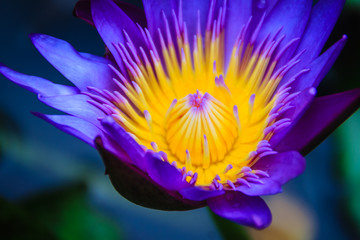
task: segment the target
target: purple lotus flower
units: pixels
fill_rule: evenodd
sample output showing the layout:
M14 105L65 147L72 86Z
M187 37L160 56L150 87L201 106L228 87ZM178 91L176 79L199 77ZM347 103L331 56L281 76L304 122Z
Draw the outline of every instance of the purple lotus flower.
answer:
M75 86L58 85L41 78L22 74L1 65L0 72L12 81L37 94L40 101L69 115L54 115L34 114L60 129L79 138L99 150L106 166L106 172L119 193L134 203L147 207L165 210L186 210L208 205L216 214L241 224L259 228L267 227L271 221L271 212L260 196L279 193L283 184L301 173L306 165L303 156L308 153L360 106L360 89L322 97L316 97L316 88L339 54L346 40L346 35L320 55L322 49L344 4L344 0L319 0L314 6L310 0L273 0L265 1L233 0L194 0L190 1L160 0L143 0L145 13L133 6L113 0L83 0L76 5L74 13L96 27L108 50L105 58L78 52L65 41L41 34L31 34L31 40L40 53Z

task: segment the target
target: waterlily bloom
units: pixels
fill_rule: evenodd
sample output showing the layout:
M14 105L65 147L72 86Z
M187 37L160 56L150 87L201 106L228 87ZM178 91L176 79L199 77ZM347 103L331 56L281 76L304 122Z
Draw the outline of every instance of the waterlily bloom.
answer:
M321 54L322 49L344 4L344 0L319 0L314 6L311 0L217 0L143 0L144 11L133 6L114 0L82 0L75 6L74 14L95 26L107 47L105 58L78 52L67 42L42 34L31 34L32 42L42 55L75 86L59 85L38 77L25 75L1 65L0 72L12 81L37 94L40 101L69 115L56 115L34 114L60 129L79 138L99 150L112 183L119 193L134 203L147 207L165 210L186 210L208 205L213 212L237 223L258 228L267 227L271 221L270 210L260 196L279 193L286 182L303 172L305 165L304 155L308 153L360 106L360 89L316 98L316 88L339 54L345 43L346 35Z

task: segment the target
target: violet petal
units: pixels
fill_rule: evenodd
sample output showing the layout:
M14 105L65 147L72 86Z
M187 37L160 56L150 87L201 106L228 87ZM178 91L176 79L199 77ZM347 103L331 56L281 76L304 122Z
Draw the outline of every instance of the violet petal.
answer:
M124 2L117 0L115 0L115 3L130 17L133 21L138 23L145 28L146 24L146 19L144 11L136 6L132 4ZM81 0L76 3L73 13L73 15L82 19L91 25L94 26L94 24L91 13L91 5L90 0Z
M90 123L79 118L67 115L47 115L40 113L33 112L33 114L38 117L48 122L60 130L65 132L78 138L91 146L95 147L95 141L96 137L102 137L104 143L103 144L105 149L113 154L123 161L127 162L131 162L128 156L116 143L106 136L104 135L103 131L94 125Z
M126 14L126 13L111 0L91 0L91 7L92 15L96 28L98 31L104 42L109 49L123 73L125 74L126 72L120 55L115 48L113 44L117 44L122 43L126 45L127 40L126 39L123 31L125 30L131 39L135 46L139 46L145 47L141 33L137 26Z
M88 122L76 117L67 115L47 115L40 113L34 113L34 115L48 122L53 125L57 128L65 132L78 138L91 146L95 147L94 141L97 136L102 135L102 131L94 125Z
M170 164L161 160L159 155L155 153L148 152L145 154L146 168L148 173L151 178L152 179L161 186L169 190L178 190L188 186L190 185L186 181L182 181L182 175L180 171Z
M310 15L312 4L312 0L279 0L272 10L267 16L262 27L259 33L258 40L258 44L269 34L277 32L281 28L280 36L285 35L284 39L279 45L279 49L281 49L291 41L295 38L301 37L305 29L308 19ZM293 44L282 57L277 66L280 67L287 62L292 55L295 50L297 45Z
M272 218L270 210L264 201L259 197L251 197L239 192L229 191L226 194L208 199L207 201L210 208L215 214L239 224L261 229L265 228L270 225Z
M39 95L38 97L40 101L54 108L71 115L78 117L95 125L100 126L98 119L99 117L103 117L106 115L102 111L87 102L87 101L91 99L87 96L82 94L78 94L74 95L60 95L56 96L46 97Z
M252 2L252 13L254 25L256 25L257 24L264 14L267 15L271 12L273 8L276 4L279 1L277 0L253 0L255 1L250 1L248 2Z
M114 74L108 66L111 62L104 58L85 53L79 53L67 42L53 37L41 34L32 34L30 36L34 45L43 56L61 73L76 86L83 91L87 91L87 87L90 86L96 87L102 89L117 89L117 87L112 80Z
M304 90L299 94L299 95L292 100L291 105L293 108L284 114L283 118L290 118L292 123L290 123L292 124L281 131L277 132L276 132L269 142L270 142L271 146L276 146L290 130L296 123L302 115L308 108L311 104L311 103L314 99L316 94L316 89L314 88L309 88Z
M197 33L198 11L200 12L200 23L202 36L204 36L205 32L206 23L210 6L211 1L195 0L190 1L182 0L182 16L183 20L187 25L187 27L188 35L190 39ZM192 42L191 40L190 43Z
M144 171L145 171L146 167L145 158L144 160L145 155L144 151L138 143L111 117L109 116L104 118L101 122L102 125L110 137L128 154L131 159L136 165L139 168Z
M226 16L225 23L225 57L226 67L228 61L231 56L235 41L238 35L242 28L248 21L251 15L252 7L252 1L244 0L232 0L227 2Z
M166 1L150 0L143 0L143 4L147 21L148 28L150 32L153 37L158 36L157 30L158 31L159 27L164 35L165 32L163 19L163 15L162 12L164 12L165 16L166 16L168 21L172 20L172 13L171 13L173 9L177 12L178 10L177 1L171 0Z
M104 147L103 140L99 137L95 140L97 149L98 149L101 155L108 175L114 187L123 197L136 204L150 208L171 211L187 210L201 207L206 204L203 202L196 202L183 199L177 192L169 191L161 187L152 181L152 179L135 166L134 166L123 161L111 153Z
M260 159L254 165L252 168L254 170L260 170L265 172L270 176L260 178L262 184L257 183L253 183L249 180L250 187L244 185L240 185L237 190L247 195L252 196L267 195L274 194L278 193L282 191L282 185L299 175L304 171L306 162L304 158L297 152L293 151L291 152L286 152L268 156Z
M291 86L294 91L300 91L306 88L313 87L317 87L321 81L330 69L333 64L337 58L344 46L348 37L344 36L342 38L326 51L321 55L314 60L308 67L310 71L304 74L294 81Z
M337 20L344 5L345 0L319 0L312 9L311 15L308 24L298 48L296 52L297 53L301 52L304 48L307 51L300 57L301 61L294 69L290 71L291 74L299 71L307 65L314 59L319 55L333 28Z
M203 189L202 187L192 186L190 187L179 190L179 193L186 199L192 200L195 201L201 201L224 194L226 192L223 190L217 190Z
M277 146L274 146L274 149L279 152L293 150L299 151L301 154L305 155L308 153L319 144L333 131L354 112L360 107L360 89L354 89L348 91L327 96L316 98L308 109Z
M34 93L39 94L43 96L69 95L71 95L79 93L79 90L75 87L57 84L51 82L47 80L36 76L32 76L20 73L13 70L1 64L0 65L0 73L13 82L30 91Z

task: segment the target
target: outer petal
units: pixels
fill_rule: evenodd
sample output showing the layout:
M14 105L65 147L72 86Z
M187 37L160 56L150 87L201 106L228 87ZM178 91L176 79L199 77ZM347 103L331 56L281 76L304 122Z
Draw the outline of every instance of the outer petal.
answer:
M117 122L115 122L113 118L108 116L103 119L101 123L104 128L110 137L127 153L133 163L140 169L144 171L146 171L145 155L145 151L142 148Z
M163 188L152 181L152 179L143 172L134 166L125 162L113 155L104 148L101 138L96 138L96 145L103 159L106 170L106 174L108 174L111 181L116 190L125 198L134 203L145 207L163 210L187 210L201 207L206 204L203 202L195 202L182 199L180 195L176 192L168 191Z
M208 199L207 201L210 208L213 212L222 217L230 220L240 224L256 228L261 229L265 228L270 225L272 218L271 213L268 207L264 201L259 197L253 197L247 196L239 192L228 192L221 196L216 197Z
M88 96L81 94L77 94L75 95L70 95L56 96L48 97L38 96L40 101L54 108L71 115L78 117L95 125L100 126L98 118L106 116L105 114L97 108L86 101L91 100Z
M295 73L308 64L319 55L333 28L344 5L345 0L319 0L313 8L308 24L298 48L296 52L298 53L304 49L307 51L300 57L301 61L298 65L297 64L291 72Z
M273 147L277 151L285 151L294 150L298 151L302 154L305 155L321 142L344 121L355 111L360 107L360 88L352 90L315 99L312 104L297 123L295 124L289 132L278 145Z
M272 34L276 32L281 28L282 28L280 35L285 35L284 40L280 43L279 47L280 49L289 43L292 39L296 38L301 37L305 29L311 10L312 4L312 0L279 0L267 17L266 17L263 25L259 33L258 41L261 42L268 34ZM279 63L279 67L283 65L296 49L294 44L281 59Z
M79 118L67 115L47 115L40 113L32 113L36 116L48 122L53 125L60 130L65 132L78 138L91 146L95 147L95 138L101 136L103 139L105 149L124 161L130 162L129 158L123 150L114 142L106 136L100 128L90 123Z
M199 201L206 200L206 199L222 195L226 192L223 190L216 190L204 189L200 187L192 186L193 187L186 188L179 190L180 194L185 198L190 200Z
M13 82L30 91L37 94L44 96L68 95L76 94L80 91L75 87L62 85L53 83L49 81L39 77L27 75L17 72L1 64L0 65L0 73Z
M124 29L128 35L135 46L141 46L145 47L142 36L140 31L136 25L113 1L109 0L91 0L91 5L92 17L94 21L95 26L106 45L114 57L120 68L125 74L126 72L123 63L119 54L115 48L114 44L124 43L128 42L124 35Z
M141 26L146 27L146 19L144 11L136 6L128 3L116 0L115 1L115 2L131 19L135 22L139 23ZM78 17L89 23L90 25L94 26L94 24L91 13L91 7L90 0L79 0L76 4L73 12L74 16Z
M243 185L237 188L237 190L247 195L252 196L266 195L270 194L274 194L278 193L282 191L282 185L299 175L304 171L306 162L304 158L297 152L294 151L290 152L286 152L278 154L265 157L259 160L252 168L254 170L261 170L267 172L270 176L259 179L264 183L260 184L249 183L250 187Z
M310 70L309 72L304 74L291 84L292 89L295 91L300 91L306 88L311 87L317 87L323 78L327 73L339 55L345 44L348 37L344 36L336 43L320 56L313 61L308 67Z
M91 146L95 147L94 141L97 136L102 135L102 131L99 128L92 124L79 118L67 115L47 115L40 113L32 113L36 116L48 122L53 125L60 130L65 132L78 138Z
M38 50L53 66L82 91L87 91L87 87L90 86L96 87L100 89L118 89L112 79L114 75L108 66L111 62L104 58L88 54L78 52L68 43L50 36L39 34L32 34L30 36L33 43Z
M183 181L183 176L179 170L167 162L163 161L158 153L150 152L149 151L145 154L145 158L147 171L152 180L153 180L158 184L168 190L174 190L176 191L185 187L188 187L189 184L185 181Z

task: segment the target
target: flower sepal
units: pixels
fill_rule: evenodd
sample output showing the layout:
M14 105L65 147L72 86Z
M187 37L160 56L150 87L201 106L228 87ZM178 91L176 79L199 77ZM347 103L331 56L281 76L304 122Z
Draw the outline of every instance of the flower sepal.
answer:
M135 166L127 163L123 161L105 149L103 142L100 136L95 139L95 144L98 151L99 151L105 166L105 174L107 174L116 190L126 199L138 205L149 208L170 211L180 211L194 209L202 207L206 205L206 201L192 201L185 199L176 191L169 191L155 183L150 177Z

